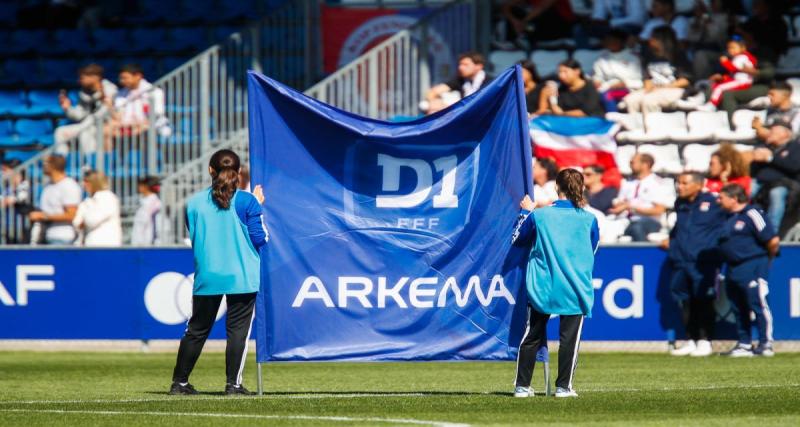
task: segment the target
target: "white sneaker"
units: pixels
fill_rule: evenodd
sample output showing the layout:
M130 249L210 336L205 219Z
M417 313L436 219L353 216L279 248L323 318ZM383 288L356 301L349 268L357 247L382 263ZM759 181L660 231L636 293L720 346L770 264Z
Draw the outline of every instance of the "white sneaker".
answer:
M709 102L696 107L696 111L709 112L715 112L717 111L717 107L711 103Z
M697 342L696 349L692 352L690 354L691 357L706 357L712 355L712 349L711 342L707 340L698 340Z
M693 353L697 348L694 340L688 340L684 345L677 349L672 350L670 353L673 356L686 356Z
M565 398L578 397L578 395L574 390L558 387L557 388L555 394L556 399L557 398Z
M754 354L751 348L745 345L737 344L734 348L727 352L722 354L722 355L734 358L753 357Z
M772 343L767 343L765 344L761 344L755 349L753 353L757 356L768 357L772 357L775 355Z
M675 102L675 107L681 110L687 110L691 111L696 109L704 104L706 100L704 94L701 92L693 96L691 96L686 99L682 99Z
M514 393L514 397L517 398L525 398L529 397L534 394L533 393L532 389L529 387L525 387L517 386L515 389Z

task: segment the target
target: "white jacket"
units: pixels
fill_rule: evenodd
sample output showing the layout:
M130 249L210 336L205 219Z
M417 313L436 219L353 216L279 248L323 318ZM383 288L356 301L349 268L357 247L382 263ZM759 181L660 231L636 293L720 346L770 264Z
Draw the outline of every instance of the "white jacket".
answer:
M627 88L631 90L639 89L643 87L642 73L641 63L638 57L632 53L629 49L624 49L616 54L606 50L595 62L593 66L593 79L600 84L599 91L603 92L609 89L611 85L620 82L624 83Z
M83 227L84 236L83 241L83 246L122 246L122 232L119 200L114 193L108 190L102 190L81 202L77 209L73 224L77 228Z

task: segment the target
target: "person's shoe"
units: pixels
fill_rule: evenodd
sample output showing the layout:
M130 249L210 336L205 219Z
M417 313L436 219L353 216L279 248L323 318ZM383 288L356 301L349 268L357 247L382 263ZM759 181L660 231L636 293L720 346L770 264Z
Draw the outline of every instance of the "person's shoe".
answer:
M772 343L762 343L753 351L754 355L765 357L772 357L775 355Z
M698 340L696 346L695 350L689 354L692 357L706 357L712 355L712 346L710 341L706 340Z
M189 383L182 384L177 382L173 382L171 386L169 393L171 395L195 395L199 394L197 390Z
M556 388L555 397L558 398L565 398L578 397L578 394L573 390L565 388L559 387Z
M681 110L689 110L687 111L695 110L704 104L706 100L704 94L701 92L693 96L687 97L686 99L682 99L675 102L675 107Z
M529 397L533 395L533 390L529 387L525 387L517 386L516 388L515 386L514 397L517 398L525 398Z
M751 348L743 344L737 344L734 348L727 352L721 355L736 358L749 357L753 357L753 352Z
M225 391L226 395L254 395L255 393L248 390L243 386L241 385L226 384Z
M669 353L673 356L686 356L694 352L697 348L694 340L688 340L684 345L679 348L673 350Z
M704 104L700 105L695 108L696 111L709 112L715 112L717 111L717 107L711 103L709 102Z

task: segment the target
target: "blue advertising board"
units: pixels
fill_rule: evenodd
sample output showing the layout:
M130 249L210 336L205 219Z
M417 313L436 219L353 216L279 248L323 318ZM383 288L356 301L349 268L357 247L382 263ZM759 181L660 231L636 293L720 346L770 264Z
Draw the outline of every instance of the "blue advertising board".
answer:
M24 249L2 248L0 252L0 339L180 339L190 311L193 263L190 249ZM592 318L585 322L583 335L585 340L649 341L670 339L673 329L678 339L683 335L677 311L666 287L669 270L664 252L651 246L602 246L597 254L595 273L595 304ZM800 340L800 270L796 267L800 256L800 246L784 246L780 257L775 260L770 272L768 298L775 321L774 333L777 340ZM732 337L732 318L725 296L721 295L717 302L719 324L718 337ZM288 325L313 324L314 319L287 318L279 320ZM518 344L522 324L511 324L512 348ZM224 318L212 330L212 338L224 338ZM554 330L549 338L558 338ZM287 326L286 331L296 330Z

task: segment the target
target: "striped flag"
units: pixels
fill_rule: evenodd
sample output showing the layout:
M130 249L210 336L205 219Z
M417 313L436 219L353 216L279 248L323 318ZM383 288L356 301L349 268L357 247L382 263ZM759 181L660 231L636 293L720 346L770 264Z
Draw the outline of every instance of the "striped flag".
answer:
M530 130L535 158L551 158L561 167L599 165L603 166L607 171L604 179L609 185L614 179L618 182L619 174L614 156L617 146L614 136L619 129L619 124L600 118L588 117L574 117L544 115L533 118L530 122Z

